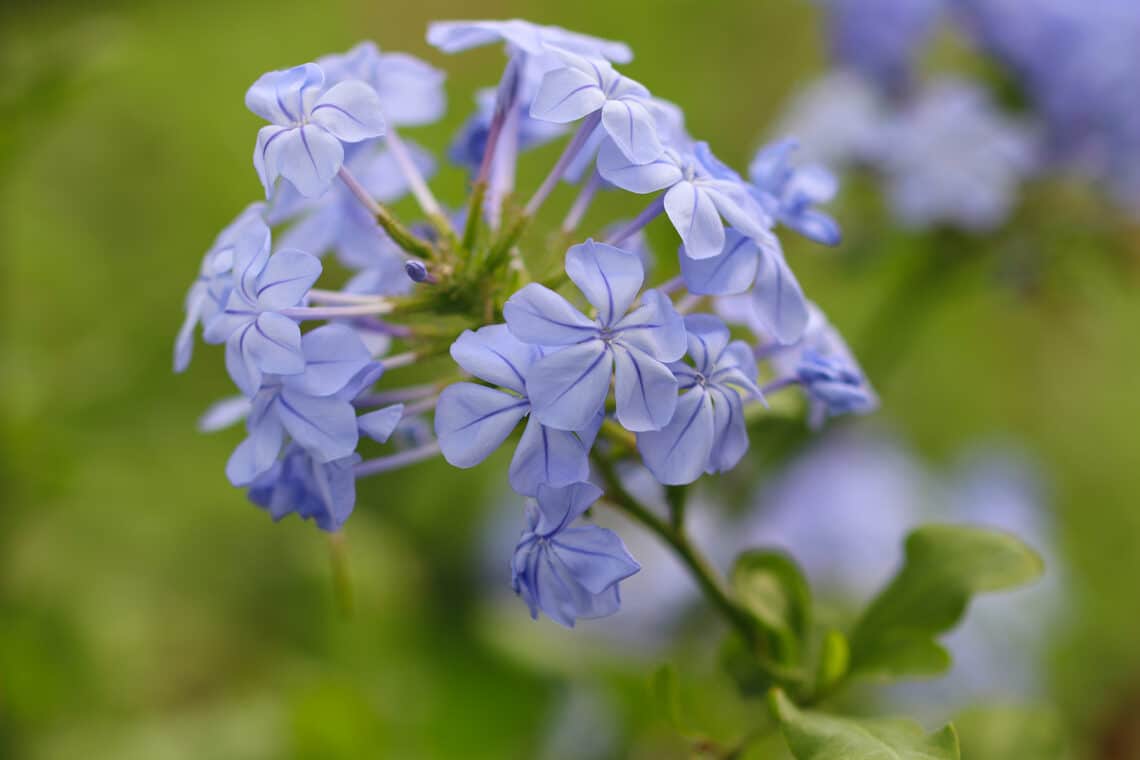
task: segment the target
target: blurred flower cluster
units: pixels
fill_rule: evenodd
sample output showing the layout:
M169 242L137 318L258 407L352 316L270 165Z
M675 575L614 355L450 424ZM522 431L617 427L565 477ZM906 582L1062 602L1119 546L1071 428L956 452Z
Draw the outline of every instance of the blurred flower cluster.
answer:
M1053 175L1082 179L1105 189L1125 211L1140 215L1140 118L1134 93L1140 52L1134 42L1140 32L1140 5L1127 0L1088 3L1079 0L821 0L834 69L794 98L783 126L799 136L810 153L840 166L869 168L881 177L891 211L902 225L918 228L948 226L979 233L999 227L1015 208L1024 182ZM944 31L981 54L991 67L984 78L923 69L924 54L936 45Z

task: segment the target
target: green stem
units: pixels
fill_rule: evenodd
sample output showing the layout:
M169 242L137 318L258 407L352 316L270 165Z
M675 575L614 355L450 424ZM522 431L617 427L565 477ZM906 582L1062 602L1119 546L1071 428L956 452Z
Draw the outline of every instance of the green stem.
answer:
M669 545L687 567L708 600L739 633L752 649L756 649L760 643L758 632L750 614L736 603L729 595L719 575L709 562L692 544L682 529L671 525L644 506L623 487L611 462L595 453L592 458L605 484L606 490L605 498L613 505L656 534Z
M348 566L347 552L343 532L335 532L328 535L333 585L338 608L344 618L351 618L353 611L353 591Z
M494 244L489 251L486 258L485 265L487 271L494 271L506 261L511 249L522 235L531 219L528 215L520 215Z
M415 235L400 223L388 209L378 203L374 211L378 223L401 249L422 259L433 259L434 251L430 244Z
M482 216L483 206L487 185L485 181L480 180L474 183L468 208L461 246L463 251L469 256L472 252L477 238L479 226Z

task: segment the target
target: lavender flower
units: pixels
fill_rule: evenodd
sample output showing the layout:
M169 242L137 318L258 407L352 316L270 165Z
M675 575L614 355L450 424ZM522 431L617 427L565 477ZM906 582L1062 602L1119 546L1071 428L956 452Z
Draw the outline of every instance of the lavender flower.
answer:
M305 197L315 197L327 190L344 161L344 143L354 143L384 135L385 125L379 100L374 90L359 80L344 81L325 90L325 74L317 64L309 63L289 69L266 73L251 86L246 95L248 109L272 123L259 131L254 153L254 165L269 198L278 177L284 177Z
M382 53L373 42L362 42L345 53L321 57L316 62L326 74L326 87L348 81L361 81L373 89L377 96L385 119L391 126L417 126L433 123L441 118L446 108L446 95L443 88L445 73L413 56L401 53Z
M838 181L834 175L818 164L793 168L790 164L791 153L799 146L795 138L785 138L765 146L756 153L749 167L752 193L767 213L783 225L816 242L831 246L839 244L841 234L837 224L832 218L812 208L817 204L826 203L834 197L838 189Z
M507 325L520 341L554 349L533 364L526 377L526 389L534 414L544 425L565 430L585 430L603 407L616 366L615 396L618 421L630 431L658 430L670 421L676 404L677 381L665 363L679 359L686 348L683 322L666 296L651 290L642 294L641 305L631 309L641 290L645 271L637 255L589 239L583 244L571 247L566 255L566 270L569 277L598 312L597 320L588 318L558 294L536 282L525 286L509 299L503 310Z
M527 507L527 529L523 532L511 562L513 588L529 607L532 618L536 619L540 611L565 627L573 627L577 619L603 617L615 613L620 606L619 583L641 569L614 532L595 526L570 527L603 493L590 483L578 483L566 488L539 487L536 502Z
M322 531L335 532L343 526L355 506L355 482L354 467L362 458L356 453L328 462L317 461L304 447L290 443L281 459L274 462L270 468L258 476L249 486L248 497L255 504L267 510L275 522L290 514L296 514L303 519L311 519Z
M453 384L443 391L436 408L435 429L445 459L454 466L465 468L479 464L498 448L522 418L531 413L531 404L527 394L527 378L532 367L545 354L542 348L524 343L513 336L506 325L491 325L474 332L466 331L452 344L451 355L462 368L476 377L506 390L465 382ZM532 414L510 464L509 479L512 487L521 494L534 496L540 485L563 487L587 479L589 475L588 455L602 418L600 410L582 431L561 430L543 425Z
M705 473L711 474L732 469L746 452L748 443L741 392L756 398L763 398L755 383L757 371L751 348L742 341L730 341L729 329L713 315L693 315L685 318L689 355L694 365L676 362L669 366L679 381L682 393L672 419L663 429L638 434L638 445L643 461L659 482L672 485L691 483Z

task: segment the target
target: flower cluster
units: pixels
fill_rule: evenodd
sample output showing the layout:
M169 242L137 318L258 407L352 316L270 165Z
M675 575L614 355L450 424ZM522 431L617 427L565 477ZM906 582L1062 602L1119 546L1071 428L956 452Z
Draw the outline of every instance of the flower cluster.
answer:
M209 430L244 420L247 434L225 467L228 478L275 519L294 513L327 531L340 530L355 506L356 480L441 455L453 467L474 468L522 427L507 474L512 489L529 499L524 530L510 563L515 589L531 610L563 624L614 613L620 605L619 583L640 569L615 533L580 521L604 493L590 480L619 462L641 462L661 485L680 486L735 467L749 448L749 425L763 424L767 396L793 386L803 389L814 427L830 416L874 410L878 400L840 337L803 293L775 234L780 226L827 246L839 243L838 224L818 208L836 194L836 179L821 167L793 164L794 140L781 140L758 151L745 178L719 160L707 144L688 135L680 110L614 68L633 57L625 45L517 20L434 24L427 40L446 54L501 43L508 60L499 85L485 90L448 150L448 158L471 171L471 193L461 208L442 205L427 185L436 160L395 130L436 121L444 113L443 74L424 62L365 43L344 54L261 76L245 96L249 109L271 123L258 132L252 161L266 194L217 237L189 294L174 357L177 371L187 368L198 327L206 343L225 344L225 365L241 396L217 404L201 422ZM581 187L561 226L562 240L578 242L545 257L562 259L554 276L533 277L527 233L560 181ZM602 227L595 239L577 232L600 189L650 196L640 215ZM516 166L526 150L568 135L563 153L525 204L514 203ZM643 230L660 217L676 232L679 276L650 286ZM388 385L394 370L449 351L455 367L430 384ZM329 254L352 273L338 290L317 287ZM407 226L387 206L409 193L424 217ZM364 452L378 443L390 449L369 460Z

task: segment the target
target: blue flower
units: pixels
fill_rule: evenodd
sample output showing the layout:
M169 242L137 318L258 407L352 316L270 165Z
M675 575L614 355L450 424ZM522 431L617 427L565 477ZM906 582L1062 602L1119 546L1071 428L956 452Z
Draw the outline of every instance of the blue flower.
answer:
M477 378L504 389L464 382L453 384L441 392L435 415L435 431L444 457L453 467L470 468L485 460L510 434L522 418L530 413L531 405L526 393L526 378L533 364L544 355L540 347L523 343L513 336L506 325L491 325L474 332L465 331L451 347L451 355L462 368ZM534 495L541 484L559 487L585 480L589 475L588 454L602 419L600 411L583 431L575 432L547 427L531 415L510 465L509 478L512 488L523 495Z
M761 394L755 383L757 371L751 348L744 341L730 341L729 330L721 320L711 315L700 314L685 317L685 326L688 338L688 353L694 365L679 362L669 365L680 382L682 394L671 421L662 430L638 433L638 448L647 467L661 483L672 485L691 483L703 473L712 474L731 470L749 448L741 393L761 400Z
M601 126L616 146L628 160L641 165L659 157L664 149L658 135L649 92L644 86L619 73L607 61L587 58L565 52L557 52L557 56L565 66L546 72L530 107L530 115L538 119L559 123L573 122L600 111Z
M246 92L246 106L272 124L259 130L254 153L254 165L269 197L279 176L284 177L305 197L315 197L327 190L344 161L344 143L354 143L383 135L385 128L379 98L371 87L357 80L345 81L325 90L325 74L316 63L309 63L286 70L265 73Z
M619 537L611 531L594 525L571 528L570 524L584 513L603 493L590 483L578 483L565 488L538 487L537 503L527 506L527 528L522 535L511 560L512 584L515 591L526 603L533 619L537 619L539 611L565 627L573 627L576 620L604 617L616 613L620 606L619 582L640 571L640 566L629 553Z
M837 245L841 238L840 230L834 219L814 209L814 205L830 201L837 192L838 182L834 175L821 166L811 165L794 168L790 165L790 155L799 146L796 140L787 138L769 144L758 151L748 168L753 194L769 214L780 223L814 241L829 246Z
M552 48L569 51L581 55L603 58L616 63L628 63L634 57L626 44L569 31L557 26L543 26L517 19L503 21L457 21L435 22L429 25L426 41L446 53L456 53L498 42L505 42L510 48L532 56L542 56Z
M598 158L598 169L603 178L622 189L643 194L664 190L664 210L681 238L686 256L699 259L717 257L725 248L725 233L722 217L740 232L758 241L768 241L771 237L772 221L748 191L744 182L714 157L706 143L698 142L687 148L669 147L656 159L646 162L633 162L611 141L601 147Z
M299 324L279 311L299 305L321 272L321 264L316 257L298 250L286 249L270 255L270 233L267 226L254 224L249 226L234 244L232 268L234 283L223 310L212 318L205 328L204 339L211 343L226 342L226 367L235 383L243 392L252 395L261 385L262 373L286 375L301 373L305 367Z
M630 431L658 430L669 421L675 408L677 382L665 363L679 359L685 351L684 322L666 296L652 289L643 293L640 305L630 311L643 284L644 268L636 254L590 240L569 249L565 261L566 273L598 313L597 319L590 319L555 292L535 282L516 292L504 306L504 315L511 332L523 342L553 349L532 365L526 377L526 393L535 416L545 425L564 430L585 430L605 405L612 375L615 379L616 417Z
M719 296L739 294L751 290L751 304L755 321L765 333L782 343L794 343L802 336L809 319L808 302L793 272L787 264L778 242L774 235L762 244L730 228L726 233L723 251L715 258L695 259L682 252L680 259L682 276L689 291L694 294Z
M363 388L376 380L382 370L354 330L342 324L329 324L306 333L301 340L303 371L292 375L265 375L259 389L253 397L247 423L248 436L233 453L226 467L227 476L235 486L247 485L274 465L287 434L319 463L327 463L350 456L355 450L359 439L358 425L352 400Z
M496 104L496 89L484 88L476 95L476 111L463 125L450 144L447 155L453 163L467 168L474 173L478 170L484 154ZM521 96L516 104L518 125L517 147L520 151L541 146L563 135L567 129L562 125L530 117L528 100Z
M433 123L441 118L446 109L445 78L444 72L413 56L402 53L382 53L375 43L366 40L345 53L323 56L316 61L326 75L326 86L354 80L363 82L372 88L378 97L385 120L393 126L417 126Z
M248 497L255 504L267 510L275 522L290 514L296 514L303 519L312 519L321 530L332 532L339 530L351 514L355 504L355 485L354 466L362 460L356 453L328 462L317 461L305 448L290 443L281 459L274 462L270 468L258 476L249 486Z
M218 235L211 247L204 256L199 273L187 294L184 305L185 317L175 340L174 365L175 372L184 372L191 361L195 328L200 324L204 326L222 311L228 299L233 283L234 248L238 241L253 231L259 234L268 234L263 217L266 206L262 203L255 203L248 207Z

